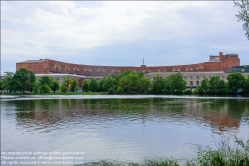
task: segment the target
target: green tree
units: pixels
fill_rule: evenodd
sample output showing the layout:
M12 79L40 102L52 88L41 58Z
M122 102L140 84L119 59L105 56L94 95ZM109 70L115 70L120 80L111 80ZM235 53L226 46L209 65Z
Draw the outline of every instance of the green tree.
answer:
M227 94L231 94L232 92L229 88L228 84L230 83L226 82L225 83L225 87L224 87L226 95Z
M51 88L53 85L53 78L52 78L49 76L42 76L39 80L40 85L47 85Z
M40 90L41 86L38 81L34 81L36 82L33 84L33 89L32 93L35 94L40 93Z
M71 90L68 88L70 88L73 80L68 76L63 80L63 82L61 86L64 86L62 87L63 91L64 91L66 87L67 91Z
M209 93L209 88L210 90L209 83L209 79L208 78L205 78L201 81L201 85L197 87L196 92L197 90L197 93L201 94L205 94Z
M124 93L122 87L118 86L116 93L119 94L123 94Z
M117 79L111 76L107 77L104 81L103 86L102 84L103 91L106 91L107 92L109 88L112 88L113 91L115 91L117 87L118 82Z
M78 89L78 84L74 79L71 86L71 92L77 91Z
M209 81L209 89L210 87L209 93L214 94L224 94L226 93L225 86L225 82L218 76L212 76Z
M176 73L178 74L173 74L169 75L166 79L166 87L170 92L180 94L178 93L183 93L183 92L186 88L186 82L183 78L181 74L182 73Z
M2 84L1 87L3 90L7 90L7 92L9 92L13 91L13 87L14 89L13 84L13 80L12 80L14 73L12 72L4 72L6 73L6 77L2 80Z
M152 81L152 88L151 93L157 94L161 94L166 93L166 78L165 80L162 76L156 75L155 79Z
M91 80L89 84L89 90L93 92L96 92L98 89L98 83L96 79L97 78L91 78Z
M245 89L246 81L244 76L240 73L230 73L227 77L228 83L228 87L231 92L231 93L235 94L237 90L241 90L243 92Z
M103 86L104 83L106 79L106 77L105 77L101 79L98 84L99 84L99 91L102 92L104 91Z
M51 93L51 88L46 84L44 84L40 86L40 93Z
M245 89L245 93L248 94L249 94L249 76L248 74L246 78Z
M11 77L12 78L14 74L13 72L7 72L9 71L3 73L7 74L6 75L6 77Z
M58 81L53 80L51 89L55 94L55 91L59 90L59 85Z
M119 78L124 77L122 76L127 76L128 74L132 72L133 71L127 70L123 71L119 76Z
M131 73L130 71L128 75L123 75L120 79L118 84L119 90L120 92L121 88L123 92L129 94L141 93L139 91L139 77L138 73L137 73L133 71Z
M60 87L60 91L64 93L68 91L68 90L67 86L65 82L62 82L62 83Z
M109 93L107 94L114 94L115 92L114 88L112 87L110 87L107 92Z
M33 72L28 70L25 68L20 68L19 70L14 73L13 78L13 85L14 91L17 90L24 92L25 91L31 91L34 83L35 81L35 76Z
M39 92L44 93L50 93L52 91L55 93L56 90L59 90L59 83L51 77L49 76L43 76L39 79L38 84L39 82ZM33 87L37 89L38 87L38 86L37 84L36 86ZM49 86L50 90L47 89ZM34 92L37 93L37 92L38 91ZM65 87L65 84L64 85ZM48 86L45 86L46 85Z
M0 80L0 89L1 93L3 89L2 86L2 80Z
M129 94L136 94L141 93L139 94L148 93L150 86L151 82L149 78L144 78L144 74L142 73L137 73L133 71L127 70L122 73L123 74L117 75L113 74L109 76L102 79L99 83L99 89L103 91L108 92L108 94L112 94L116 93L120 94L124 93Z
M237 0L236 1L234 0L235 7L239 7L239 11L238 12L239 14L234 15L237 17L238 21L242 21L244 22L243 26L243 30L247 31L246 32L246 34L245 34L249 41L249 0L241 0L237 1Z
M119 80L119 76L115 74L111 74L110 77L114 78L117 82Z
M89 81L88 80L84 80L82 88L84 92L85 90L85 92L89 91Z
M139 92L142 94L147 94L150 89L151 85L151 80L148 78L144 78L144 76L143 76L139 79L138 84L139 88ZM139 76L141 76L140 74Z
M138 72L139 78L144 78L144 74L145 73L141 72L139 74Z
M25 84L27 88L26 90L30 91L32 94L33 87L34 82L35 84L36 78L34 72L33 72L29 70L28 69L26 84Z

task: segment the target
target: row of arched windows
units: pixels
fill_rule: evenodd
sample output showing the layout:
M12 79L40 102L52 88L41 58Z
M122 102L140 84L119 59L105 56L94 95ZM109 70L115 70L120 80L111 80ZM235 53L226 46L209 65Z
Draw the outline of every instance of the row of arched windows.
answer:
M59 65L58 63L54 65L54 69L57 70L62 70L62 66L61 68L60 63ZM105 73L106 71L106 70L102 68L98 68L97 71L99 73ZM115 73L121 73L121 71L119 69L115 68L110 72ZM85 67L84 70L84 72L92 72L92 69L89 67ZM78 66L74 66L76 67L73 67L73 71L80 71L79 67ZM66 67L63 69L66 71L70 71L70 68L67 64Z
M181 72L182 70L182 69L178 67L175 67L170 71L175 72ZM58 63L54 65L54 69L57 70L62 70L61 66ZM103 68L99 68L95 71L97 72L100 73L104 73L107 71ZM82 70L85 72L91 72L93 71L90 67L86 67ZM115 68L113 69L112 69L111 73L121 73L121 71L119 69ZM193 67L189 66L185 68L185 71L193 71ZM201 65L200 65L196 67L197 71L202 70L205 68ZM79 66L74 66L72 70L73 71L80 71ZM167 72L167 69L165 68L161 68L160 70L159 68L157 72ZM152 72L151 69L147 68L143 70L141 71L143 72ZM66 71L70 71L70 68L67 64L66 67L63 69ZM132 69L130 70L137 71L133 69Z

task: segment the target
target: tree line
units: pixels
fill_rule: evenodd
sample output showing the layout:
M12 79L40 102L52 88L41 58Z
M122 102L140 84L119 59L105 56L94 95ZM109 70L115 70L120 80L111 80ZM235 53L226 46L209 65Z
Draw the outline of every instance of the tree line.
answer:
M186 82L181 74L181 73L172 74L165 78L158 75L152 80L146 77L144 77L144 73L139 73L132 71L128 70L118 75L113 74L103 78L100 80L96 80L96 78L91 78L91 80L84 80L84 81L81 87L79 87L78 82L72 79L68 76L64 79L61 85L58 84L60 83L49 76L43 76L39 78L36 78L33 72L28 70L24 68L22 68L14 73L10 72L6 72L6 77L0 81L0 87L1 93L3 90L9 93L28 93L38 94L60 92L64 93L69 92L74 92L81 88L85 92L101 92L109 94L192 94L191 90L186 90ZM193 92L193 93L198 94L215 94L220 95L241 93L242 94L249 94L249 75L246 79L241 73L230 73L227 78L227 83L218 76L214 76L209 79L207 78L203 79L200 84Z
M6 72L6 77L2 80L0 80L0 88L1 92L4 91L8 93L31 93L35 94L44 93L50 93L58 91L63 92L74 92L78 87L78 83L74 80L72 80L69 76L64 79L62 85L59 85L59 82L53 79L52 77L48 76L43 76L39 78L36 78L34 73L32 71L25 69L27 68L22 68L15 72L16 73L10 72Z
M206 78L202 80L200 85L194 90L194 93L199 94L215 94L219 95L234 94L249 94L249 75L246 77L245 77L240 73L230 73L227 77L227 83L218 76L212 76L210 79Z
M182 75L179 73L170 75L166 79L161 76L157 75L153 81L146 77L144 77L144 73L138 73L133 71L127 70L122 73L123 74L117 75L113 74L102 79L98 81L94 78L93 77L90 81L86 80L85 80L82 87L84 91L101 92L105 92L109 94L181 94L185 92L186 88L186 81L184 81Z

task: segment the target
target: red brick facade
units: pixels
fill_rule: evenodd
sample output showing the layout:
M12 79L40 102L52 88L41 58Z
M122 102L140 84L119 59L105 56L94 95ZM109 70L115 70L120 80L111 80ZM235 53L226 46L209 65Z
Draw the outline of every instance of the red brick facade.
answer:
M146 73L155 72L192 72L225 71L229 71L232 66L240 66L240 60L237 54L230 54L224 55L221 51L218 56L210 56L210 61L196 64L183 65L169 66L151 66L141 65L140 67L126 66L98 66L90 65L74 64L68 63L47 59L34 60L30 60L23 62L16 63L16 70L19 70L21 68L26 68L32 71L36 74L62 73L74 74L78 75L91 76L106 76L112 74L117 74L121 73L126 70L133 70L137 72L142 72Z

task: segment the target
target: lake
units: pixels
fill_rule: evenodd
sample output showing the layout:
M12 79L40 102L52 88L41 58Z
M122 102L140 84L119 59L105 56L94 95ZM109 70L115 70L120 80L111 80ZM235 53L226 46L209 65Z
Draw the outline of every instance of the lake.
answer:
M97 161L103 159L125 160L138 162L145 158L166 157L173 157L180 160L197 157L197 146L209 146L217 149L217 143L223 139L230 139L232 144L235 136L244 140L249 139L249 98L243 97L209 97L187 96L154 96L146 95L136 96L100 95L80 96L77 95L73 96L25 96L20 98L12 97L1 99L1 151L10 152L84 152L84 162Z

